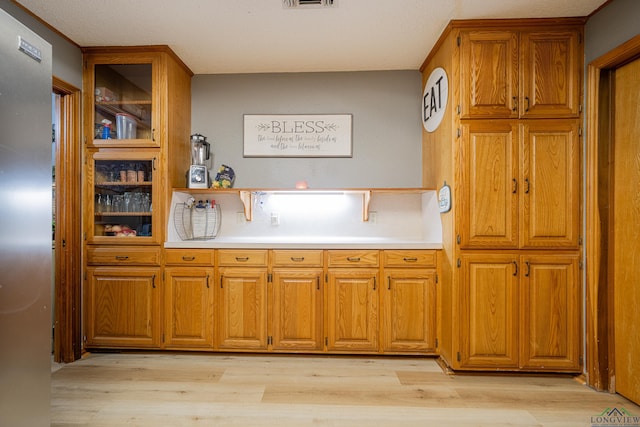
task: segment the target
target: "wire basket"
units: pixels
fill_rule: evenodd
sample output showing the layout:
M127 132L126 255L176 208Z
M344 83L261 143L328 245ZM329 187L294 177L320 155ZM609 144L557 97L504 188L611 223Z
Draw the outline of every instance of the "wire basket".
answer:
M217 235L220 227L221 217L220 208L217 204L200 201L196 203L176 203L174 213L174 225L179 236L183 240L207 240L214 239Z

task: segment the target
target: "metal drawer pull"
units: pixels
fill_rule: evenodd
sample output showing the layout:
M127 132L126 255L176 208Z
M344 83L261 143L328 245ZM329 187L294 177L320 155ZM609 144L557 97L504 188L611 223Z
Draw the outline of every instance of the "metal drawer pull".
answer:
M516 261L512 261L514 268L513 276L517 276L518 274L518 265Z
M295 262L303 262L305 258L303 257L291 257L290 259Z
M406 262L416 262L419 260L415 257L405 257L402 259Z
M236 261L241 262L245 262L249 260L249 257L235 257Z
M185 261L191 261L195 260L195 256L184 256L181 258Z
M117 255L115 256L116 260L120 260L121 261L126 260L130 257L126 256L123 256Z
M359 257L347 257L347 260L351 262L358 262L362 259Z

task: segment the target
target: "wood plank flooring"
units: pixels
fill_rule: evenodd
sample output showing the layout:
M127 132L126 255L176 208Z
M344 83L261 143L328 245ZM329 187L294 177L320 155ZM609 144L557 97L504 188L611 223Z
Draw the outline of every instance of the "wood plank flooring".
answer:
M142 353L93 353L76 362L52 368L52 395L51 414L52 426L163 426L180 427L203 426L273 426L284 427L365 426L369 427L466 426L592 426L592 418L608 408L623 408L633 415L640 416L640 407L618 395L595 392L569 376L449 375L443 372L433 358L315 356Z

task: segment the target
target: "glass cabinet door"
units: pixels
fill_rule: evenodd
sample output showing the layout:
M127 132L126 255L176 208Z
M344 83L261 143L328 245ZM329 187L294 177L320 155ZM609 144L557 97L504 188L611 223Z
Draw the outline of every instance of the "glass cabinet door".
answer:
M154 112L153 59L146 63L97 63L89 64L93 69L93 81L92 86L93 98L92 145L100 147L147 146L158 146L157 138L154 134Z
M92 180L89 189L94 202L91 211L88 238L89 242L98 243L115 242L124 244L131 243L157 243L158 239L154 232L159 231L153 204L158 199L156 186L155 165L157 156L153 153L138 153L125 155L100 152L94 153L89 174Z

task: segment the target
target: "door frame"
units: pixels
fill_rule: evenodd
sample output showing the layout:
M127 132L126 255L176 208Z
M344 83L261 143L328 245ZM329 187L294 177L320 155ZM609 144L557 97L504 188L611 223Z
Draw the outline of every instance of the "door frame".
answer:
M56 217L54 278L55 282L54 345L54 361L68 363L72 362L80 358L82 353L81 326L81 268L82 264L81 237L81 184L80 180L81 154L81 129L80 110L81 90L53 76L52 81L52 91L61 95L61 121L55 156L56 173L55 177L56 193L55 209Z
M611 91L613 71L618 67L640 56L640 34L591 62L587 68L587 78L586 127L587 133L586 156L586 199L585 203L586 223L586 304L585 308L586 338L585 370L588 385L598 390L605 390L615 392L613 285L608 267L609 226L607 218L602 218L599 206L600 198L600 179L611 179L599 173L599 164L607 154L599 151L604 146L609 145L613 139L612 95ZM607 203L610 195L606 193Z

